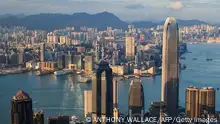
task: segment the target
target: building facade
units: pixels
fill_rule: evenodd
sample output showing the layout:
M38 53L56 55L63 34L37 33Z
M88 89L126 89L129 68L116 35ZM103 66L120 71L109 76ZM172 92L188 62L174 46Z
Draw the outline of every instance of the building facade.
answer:
M32 99L30 98L28 94L21 90L13 97L13 99L11 101L11 124L33 124L33 116L32 103Z

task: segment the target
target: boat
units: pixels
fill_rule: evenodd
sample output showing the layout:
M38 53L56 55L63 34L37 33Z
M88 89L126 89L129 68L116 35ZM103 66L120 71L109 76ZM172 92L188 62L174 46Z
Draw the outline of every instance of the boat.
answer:
M185 57L180 57L180 59L185 60Z
M192 60L197 60L197 58L193 58Z
M82 74L82 71L77 71L76 74Z
M58 76L67 74L72 73L73 73L73 70L71 69L65 69L57 71L56 72L55 70L54 75Z
M181 69L181 70L185 70L187 68L186 65L183 65Z
M36 74L37 76L41 76L53 73L53 71L41 70L39 71L37 71Z
M212 59L207 58L206 61L212 61Z
M81 75L78 81L80 83L90 83L91 82L91 78L87 77L83 77Z

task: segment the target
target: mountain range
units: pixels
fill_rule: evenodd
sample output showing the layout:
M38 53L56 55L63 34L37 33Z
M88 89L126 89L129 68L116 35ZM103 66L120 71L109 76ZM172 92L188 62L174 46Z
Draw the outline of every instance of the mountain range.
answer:
M75 13L71 15L66 14L62 14L54 13L56 14L45 13L33 15L24 16L23 14L17 15L12 15L8 14L6 15L0 16L0 25L5 26L23 26L28 28L29 29L36 29L52 31L52 30L64 28L68 26L73 26L77 28L81 26L85 26L93 28L104 29L106 29L106 27L110 26L114 28L119 28L126 29L128 24L132 24L137 28L149 28L158 25L163 25L164 21L159 22L147 21L137 21L130 23L123 21L119 18L113 14L108 12L103 12L101 13L94 14L82 13ZM183 26L189 26L202 24L206 24L208 23L202 21L196 20L181 20L177 19L178 23L180 27Z

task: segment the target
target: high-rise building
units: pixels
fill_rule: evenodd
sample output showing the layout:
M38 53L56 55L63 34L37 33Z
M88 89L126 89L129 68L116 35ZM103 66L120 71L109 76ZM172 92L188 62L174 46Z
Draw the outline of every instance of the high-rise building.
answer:
M11 124L33 124L33 116L32 103L32 99L30 98L28 94L21 90L13 97L13 99L11 101Z
M140 59L139 61L140 56L139 58L139 54L138 52L135 56L135 64L139 66L140 64Z
M9 56L10 62L9 60L10 63L8 64L13 65L18 65L18 54L16 53L14 53Z
M73 56L73 54L72 56L69 52L66 56L65 54L65 68L69 68L69 64L72 64Z
M100 46L98 41L96 41L96 48L95 52L96 56L96 62L98 63L101 57L101 53Z
M44 124L44 115L43 111L36 111L38 112L34 112L33 119L33 124Z
M84 116L87 117L88 117L88 113L89 115L92 111L92 91L90 90L85 90L84 93Z
M134 30L134 25L128 25L129 32L133 32Z
M113 81L113 102L114 108L118 108L118 83L116 79Z
M73 64L76 64L76 68L81 70L82 68L83 70L83 56L81 55L74 55L73 60Z
M128 60L134 60L135 52L135 40L134 36L130 35L132 34L127 34L125 38L126 53L126 56Z
M144 99L144 91L143 86L140 79L138 78L134 78L131 82L129 92L129 116L131 117L135 116L136 117L143 117L144 115L144 108L145 110L144 102L145 104Z
M48 117L48 124L69 124L70 120L69 116L59 116L55 117Z
M165 113L166 113L166 104L163 102L152 102L150 106L149 110L151 117L158 117L159 119L160 115L161 110L162 112Z
M84 63L85 68L85 72L87 75L91 75L93 72L93 56L91 55L86 55L84 59L85 65Z
M215 98L216 96L215 89L211 87L206 87L208 88L204 88L200 89L199 94L199 110L200 116L204 115L205 114L215 114L215 113L216 98Z
M44 62L45 56L45 45L46 44L42 43L40 45L40 61L43 62Z
M179 59L178 46L179 42L178 33L178 26L175 18L171 17L168 17L165 22L164 26L163 39L163 43L162 62L162 88L161 101L164 101L166 104L167 108L168 116L173 117L177 116L178 112L179 91Z
M186 90L185 101L185 105L186 113L187 117L192 118L199 117L199 89L195 87L189 86Z
M18 54L18 64L22 64L24 61L24 54L25 53L21 52L19 53Z
M100 61L96 70L96 74L97 75L93 76L92 87L92 100L93 98L92 107L92 117L113 117L113 79L112 70L110 67L108 62L104 61ZM105 123L109 124L112 122L107 122Z
M58 68L61 69L65 68L65 55L58 55L57 62Z

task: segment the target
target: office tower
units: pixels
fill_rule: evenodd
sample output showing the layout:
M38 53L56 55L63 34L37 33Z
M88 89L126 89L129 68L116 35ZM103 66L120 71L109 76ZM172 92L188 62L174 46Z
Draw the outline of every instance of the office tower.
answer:
M76 68L80 70L83 69L83 56L81 55L74 55L73 60L73 64L76 64Z
M134 60L135 52L135 40L134 36L130 35L132 34L127 34L125 38L125 40L126 44L125 42L126 50L126 56L128 60Z
M96 62L98 63L101 58L101 52L100 47L98 41L96 41L96 52L95 50L96 56Z
M21 90L13 97L13 99L11 101L11 124L33 124L33 117L32 104L32 100L29 96L28 94Z
M40 61L42 62L46 61L44 60L45 56L45 45L46 44L42 43L40 45Z
M158 117L159 119L161 112L163 113L166 113L166 104L165 103L160 101L161 102L152 102L150 106L149 110L151 117Z
M59 70L60 69L66 68L65 67L65 55L58 55L57 62Z
M140 59L139 61L140 56L139 58L139 54L138 52L135 56L135 64L139 66L140 64Z
M145 109L144 102L144 91L143 86L140 79L138 78L134 78L131 82L129 92L129 116L132 117L132 116L143 117L144 109Z
M199 110L200 116L204 115L205 114L215 114L215 109L216 101L215 97L216 97L215 89L211 87L206 87L208 88L204 88L200 89L199 94Z
M5 63L7 66L10 62L9 61L9 57L7 53L5 55Z
M6 59L5 55L0 55L0 63L5 64L6 60Z
M113 117L113 79L112 70L109 65L110 64L105 61L100 61L96 70L96 73L94 77L93 75L92 88L92 98L93 100L92 105L92 117ZM105 122L108 124L110 124L110 122Z
M114 108L118 108L118 83L116 79L113 81L113 106Z
M134 25L128 25L129 32L133 32L134 28Z
M55 117L48 117L48 124L69 124L70 121L69 116L59 116Z
M9 57L10 61L10 65L18 65L18 54L14 53L12 53Z
M117 65L119 60L118 61L119 57L118 58L119 51L115 50L113 53L112 60L112 65Z
M18 52L18 64L23 64L24 62L24 53L20 52L19 54Z
M72 64L73 56L73 54L72 56L70 52L66 55L65 56L65 68L69 68L69 64Z
M38 112L34 112L33 119L33 124L44 124L44 115L43 111L36 111Z
M84 65L85 67L85 72L87 75L91 75L93 72L93 56L91 55L87 55L87 57L86 55L84 59L85 63Z
M102 59L106 58L105 57L105 53L104 46L102 46L102 51L101 49L102 55Z
M90 90L85 90L84 93L84 117L88 117L88 116L92 111L92 91Z
M199 89L195 87L189 86L186 90L185 101L185 105L186 113L187 117L192 118L199 117Z
M168 116L173 117L177 116L178 112L179 91L179 64L178 45L179 41L178 34L178 26L176 22L176 19L172 17L168 17L165 22L164 26L163 39L163 43L162 62L162 88L161 101L163 101L166 103L167 107Z

